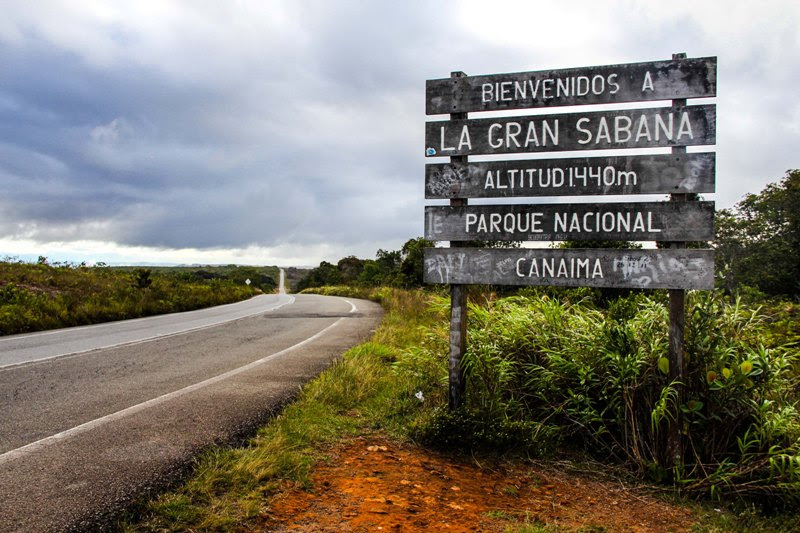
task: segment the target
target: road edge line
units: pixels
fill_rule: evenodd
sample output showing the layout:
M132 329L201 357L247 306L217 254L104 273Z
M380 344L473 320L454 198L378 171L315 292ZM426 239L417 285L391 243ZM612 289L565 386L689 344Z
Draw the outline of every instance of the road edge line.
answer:
M129 407L93 420L6 452L0 454L0 465L30 454L47 446L83 433L107 423L117 420L179 397L212 384L219 382L256 367L274 358L278 357L315 340L349 317L341 317L337 321L310 337L296 344L275 353L214 377ZM348 302L353 308L352 312L356 308L352 302Z
M63 354L52 355L47 357L3 365L0 365L0 371L26 365L30 365L62 358L78 356L101 350L111 349L120 347L131 346L156 340L168 338L188 333L191 333L223 325L253 317L263 313L268 313L289 305L294 304L296 300L295 296L291 295L289 300L273 308L258 311L250 314L225 321L201 326L162 335L157 335L141 339L104 346ZM145 317L129 320L136 321L157 318L165 315L154 315L149 317ZM108 322L91 325L78 327L88 328L110 324L114 322ZM57 333L58 329L39 333L43 334L50 334ZM31 335L38 335L37 332ZM0 341L5 340L0 337Z

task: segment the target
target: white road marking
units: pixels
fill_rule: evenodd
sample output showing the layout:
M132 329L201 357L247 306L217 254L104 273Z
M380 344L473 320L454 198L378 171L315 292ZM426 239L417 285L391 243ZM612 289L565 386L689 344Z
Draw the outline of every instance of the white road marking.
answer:
M197 383L129 407L93 420L6 452L0 455L0 465L12 460L28 455L51 444L70 438L105 424L182 396L186 394L221 381L256 367L266 362L307 344L317 339L346 319L348 317L341 317L337 321L310 337L292 346L243 366ZM350 313L356 312L357 308L351 301L344 300L351 305Z
M80 350L0 365L0 370L32 363L46 361L58 358L80 355L98 350L134 345L157 339L165 338L215 327L220 325L250 317L266 312L270 312L295 303L296 297L290 296L288 300L273 307L259 309L245 315L238 315L215 322L172 332L159 334L133 340L95 346L84 350ZM77 331L84 331L89 329L103 327L114 323L103 323L91 325L69 328L70 332ZM26 339L65 332L64 329L53 330L25 335ZM137 322L146 321L155 321L166 315L159 315L124 321L126 325ZM0 337L0 347L4 341L13 342L19 340L19 335L9 337ZM243 302L237 302L207 309L218 309L239 304Z

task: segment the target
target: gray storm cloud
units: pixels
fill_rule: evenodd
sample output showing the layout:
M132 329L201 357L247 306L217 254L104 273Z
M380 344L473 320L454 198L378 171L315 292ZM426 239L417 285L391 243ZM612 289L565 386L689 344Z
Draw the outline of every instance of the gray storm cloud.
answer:
M120 244L172 248L236 248L292 244L331 246L341 256L368 242L388 249L422 233L424 81L461 69L473 74L663 59L673 52L719 56L718 204L723 207L779 178L785 169L797 165L794 155L800 136L795 88L800 80L800 47L796 38L797 7L765 6L750 18L746 2L719 3L732 13L725 27L680 1L674 11L631 10L627 2L604 3L602 21L619 26L589 32L596 4L588 3L572 19L563 12L551 12L554 27L547 28L548 10L536 11L536 23L504 30L513 20L479 15L476 2L244 2L236 5L190 2L148 3L110 2L95 6L86 2L8 2L0 31L0 237L42 241L101 240ZM499 2L485 9L524 11L528 3ZM569 39L570 47L559 47L558 36Z

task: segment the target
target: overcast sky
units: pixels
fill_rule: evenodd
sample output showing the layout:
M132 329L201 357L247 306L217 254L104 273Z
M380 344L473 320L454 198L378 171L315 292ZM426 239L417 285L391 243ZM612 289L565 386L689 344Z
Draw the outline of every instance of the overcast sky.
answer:
M718 57L718 98L706 103L717 103L717 194L707 196L723 208L781 178L787 169L800 167L800 3L795 0L638 2L442 1L166 1L3 1L0 10L0 256L111 263L229 263L311 265L352 254L371 259L378 248L395 249L423 232L425 79L446 77L455 69L472 75L669 59L674 52Z

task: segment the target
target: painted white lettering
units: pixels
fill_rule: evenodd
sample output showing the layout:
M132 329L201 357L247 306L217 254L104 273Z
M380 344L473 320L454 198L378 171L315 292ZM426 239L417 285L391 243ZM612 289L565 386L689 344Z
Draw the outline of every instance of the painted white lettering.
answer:
M567 269L565 260L562 258L559 263L558 271L557 272L556 277L569 277Z
M503 218L503 228L506 233L514 233L517 227L516 223L516 216L512 213L507 213Z
M589 259L584 259L578 258L577 260L576 277L589 277Z
M612 166L608 166L603 169L602 176L602 186L609 187L615 185L616 181L616 169Z
M540 277L540 275L538 265L536 258L531 259L531 265L529 270L528 277Z
M520 124L516 122L510 122L506 124L506 131L505 144L508 149L512 147L511 143L512 141L517 148L521 147L516 137L520 134L522 128Z
M543 145L547 146L547 138L549 133L552 144L557 146L559 143L558 136L559 138L559 121L556 119L554 123L555 125L555 130L551 129L550 124L545 120L542 121L543 133L542 135L543 139Z
M618 212L617 215L617 231L621 232L622 231L626 231L626 232L630 231L630 212L626 213Z
M679 141L683 135L687 135L691 139L695 139L692 131L691 122L689 118L688 112L683 111L681 115L678 135L677 138Z
M588 167L589 178L592 183L597 183L599 187L601 176L601 170L599 166L595 167Z
M499 213L491 213L490 216L489 227L490 225L490 232L500 233L500 223L503 216Z
M577 166L574 170L574 178L577 180L581 180L583 188L587 186L588 172L587 167L578 168ZM571 177L571 184L572 182L572 176Z
M668 125L664 123L664 116L659 114L655 115L655 137L656 141L660 140L660 132L663 131L666 139L671 140L673 137L673 116L671 113L668 115Z
M493 99L493 87L491 83L483 83L482 86L482 102L487 103Z
M599 259L596 259L595 262L594 268L592 273L592 277L593 279L597 277L601 278L605 277L603 275L602 267Z
M543 213L539 212L534 213L530 214L530 232L535 233L541 233L544 231L541 227Z
M616 143L625 143L629 141L631 137L631 129L632 122L629 116L620 115L615 117L614 124L614 139Z
M633 228L633 232L645 232L644 220L641 212L637 212L634 219Z
M557 167L549 170L548 168L548 174L550 174L552 169L552 176L551 182L553 187L562 187L565 181L563 169Z
M514 83L514 98L518 100L523 100L527 98L527 85L525 81L522 82L516 81Z
M500 84L500 101L509 101L512 99L510 95L511 89L513 83L511 81L507 81Z
M501 130L503 125L498 123L494 123L489 126L488 131L488 143L491 147L496 149L502 147L503 143L502 139L498 139L496 143L494 140L493 132L495 128Z
M539 142L538 137L536 132L535 123L533 120L528 123L528 128L526 137L525 142L526 147L532 144L535 146L539 146Z
M569 229L570 232L580 232L581 230L580 222L579 217L577 213L573 213Z
M564 233L567 231L567 227L568 213L560 213L556 212L554 216L554 233Z
M590 81L588 77L584 76L578 76L576 82L576 89L573 93L577 96L586 96L589 92Z
M542 81L542 99L553 99L552 91L554 83L554 80L549 78Z
M468 233L470 232L470 227L476 223L478 218L477 214L471 213L467 213L465 219L465 232Z
M651 140L651 136L649 126L645 115L641 115L638 126L636 136L634 141L638 143L642 139L646 139L649 143Z
M650 91L654 91L653 81L651 75L649 71L645 72L645 77L642 86L642 92L644 92L648 90Z
M586 212L583 217L583 221L584 231L588 232L592 232L588 223L587 224L587 219L590 217L595 215L595 213L590 212Z
M615 217L613 212L605 212L602 216L602 228L604 232L611 232L615 231Z
M542 258L542 277L554 277L554 258Z
M663 230L660 228L656 228L653 223L653 213L648 211L647 216L648 214L648 231L651 232L660 232Z
M488 169L484 187L486 189L491 189L495 188L492 171Z
M606 117L601 117L600 120L597 131L597 135L595 140L595 144L599 144L602 138L607 143L611 143L611 138L606 119Z
M462 129L462 130L459 142L458 151L462 150L465 145L469 151L472 149L468 126L465 124Z
M578 144L586 144L592 141L592 135L590 130L583 128L584 125L590 122L590 119L586 117L581 117L576 123L576 128L579 132L587 137L578 140Z
M616 81L618 74L616 73L612 73L614 74L609 75L608 79L609 87L612 87L612 90L609 91L609 94L615 94L620 90L620 86Z
M445 144L445 139L446 135L445 130L445 126L441 126L440 129L440 140L441 138L440 146L440 150L443 151L455 151L455 147L446 147Z
M574 76L573 78L559 78L557 81L557 95L566 97L570 96L570 89L569 91L570 80L574 80Z
M599 74L592 77L592 92L596 95L602 95L605 91L605 78Z

